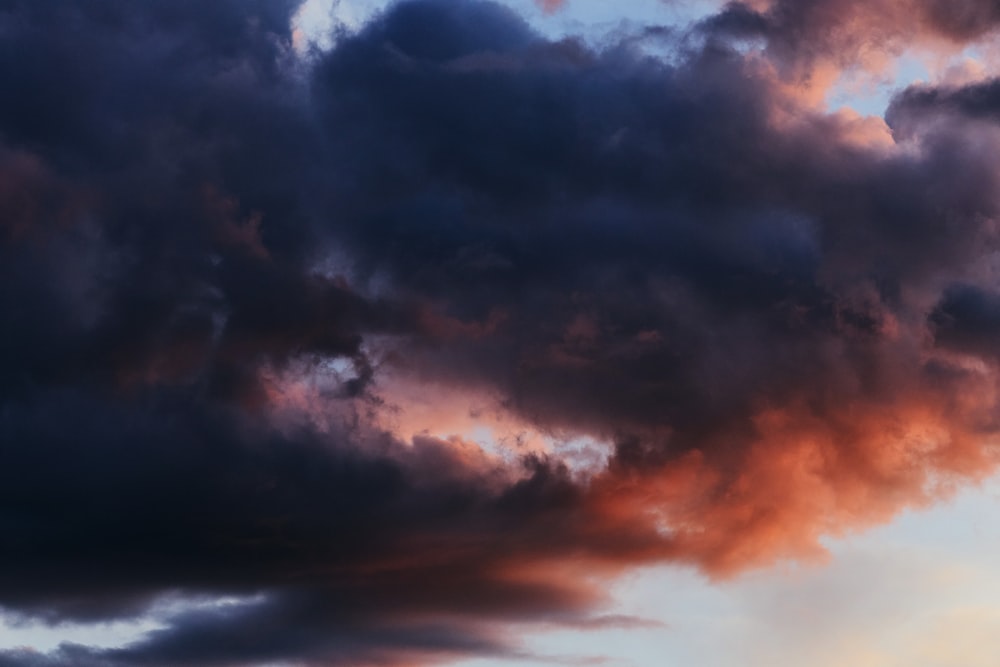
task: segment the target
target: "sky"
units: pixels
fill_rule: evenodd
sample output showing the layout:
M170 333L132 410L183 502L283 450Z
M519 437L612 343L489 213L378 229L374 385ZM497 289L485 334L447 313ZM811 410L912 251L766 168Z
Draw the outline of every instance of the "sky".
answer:
M0 667L318 667L498 667L503 665L980 667L1000 653L1000 447L1000 9L985 0L878 0L614 1L331 0L0 0L0 395Z

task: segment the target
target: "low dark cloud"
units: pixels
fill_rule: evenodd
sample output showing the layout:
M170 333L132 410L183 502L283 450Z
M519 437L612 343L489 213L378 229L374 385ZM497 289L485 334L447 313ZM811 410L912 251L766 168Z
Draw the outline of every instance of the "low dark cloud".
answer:
M123 648L64 647L48 655L19 649L0 654L0 665L417 664L476 654L523 658L509 629L523 623L585 627L640 622L593 614L606 601L599 582L637 564L678 561L717 577L821 551L817 539L887 520L904 507L929 502L954 480L976 479L993 470L996 298L987 270L996 247L997 179L990 84L962 89L911 89L897 97L888 120L824 113L805 103L776 62L795 64L783 12L731 5L695 30L714 39L678 39L669 60L646 55L629 40L597 50L574 40L548 41L507 8L488 3L415 0L395 5L326 51L293 48L294 2L51 2L0 2L0 86L13 100L0 110L0 605L13 617L54 624L158 616L164 627ZM607 456L582 472L560 454L506 447L498 454L434 428L416 437L390 428L404 383L491 398L498 412L543 434L604 442ZM164 600L220 598L244 602L163 610ZM731 43L760 33L773 48L765 58ZM949 26L928 7L930 26L954 39L979 36Z
M948 289L940 302L930 316L936 342L940 345L984 359L995 360L997 352L995 347L1000 331L1000 295L972 285L957 285Z
M916 85L907 88L895 96L887 112L887 118L901 133L919 131L935 120L962 119L984 121L987 126L994 124L1000 116L1000 83L995 78L959 86L946 86Z

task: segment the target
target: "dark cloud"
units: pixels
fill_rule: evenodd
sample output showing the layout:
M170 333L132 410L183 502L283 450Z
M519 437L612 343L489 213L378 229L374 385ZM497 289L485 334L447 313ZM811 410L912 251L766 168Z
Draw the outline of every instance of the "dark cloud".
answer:
M4 311L11 333L0 352L9 376L0 393L15 394L36 383L88 382L104 387L168 380L199 385L209 393L253 395L252 366L263 359L280 364L299 352L357 357L361 322L370 317L388 323L335 278L306 273L312 235L306 222L305 178L317 168L311 128L291 46L290 16L297 2L218 4L202 10L183 4L101 2L82 7L74 3L4 3L4 64L0 76L13 101L0 114L6 169L14 185L2 199L10 241L3 248Z
M418 664L472 653L521 658L508 628L521 622L586 627L633 621L590 615L604 599L598 582L635 563L687 562L716 577L819 551L818 538L886 520L903 507L933 499L942 480L976 478L990 472L997 303L983 271L996 247L996 152L980 149L993 107L988 90L910 90L897 98L890 117L898 144L880 120L817 112L773 67L731 43L762 32L777 54L799 16L732 5L696 29L711 40L678 39L669 61L644 54L629 40L597 50L573 40L547 41L506 8L484 2L400 2L326 52L294 52L291 2L0 2L0 84L13 101L0 107L0 546L0 606L18 617L55 624L160 614L164 626L127 647L0 653L0 665ZM495 455L450 434L392 432L400 381L496 398L499 411L541 433L606 442L608 461L580 473L560 456L508 448ZM163 600L221 596L244 602L162 612ZM927 8L936 31L954 30Z
M109 402L72 393L33 397L32 405L8 405L2 422L4 560L0 604L20 614L52 623L126 618L141 613L163 594L265 596L258 604L167 617L170 627L127 649L100 654L110 664L246 664L249 660L332 659L346 655L501 651L501 641L485 620L583 620L581 605L597 599L597 593L546 570L518 572L524 565L551 562L567 551L613 563L654 539L628 527L594 526L579 512L580 492L562 468L540 460L526 462L520 473L467 463L446 443L426 437L405 446L380 433L341 422L320 433L311 427L286 425L279 433L262 416L209 411L185 395L167 391ZM592 530L608 536L609 542L593 541ZM508 544L513 530L519 543Z
M901 290L983 248L979 219L995 211L991 161L972 162L962 146L928 143L926 160L853 145L837 120L803 111L790 127L779 127L774 117L785 103L778 83L730 50L697 52L679 69L623 51L589 53L572 44L529 44L520 36L502 53L471 68L414 55L384 37L380 23L338 47L318 68L316 89L331 127L354 127L345 156L358 136L366 137L362 168L390 175L391 185L371 193L351 189L342 198L363 197L351 243L362 267L394 277L399 292L444 305L453 319L491 325L490 334L425 340L406 359L457 380L501 387L510 407L546 426L590 429L608 437L669 430L683 452L721 422L756 411L759 401L783 402L814 385L813 378L878 372L882 347L893 347L888 328L906 307ZM854 362L818 351L828 345L849 346Z
M958 285L949 289L930 316L930 321L933 327L936 342L941 345L989 360L995 359L997 353L996 344L1000 335L1000 295L986 291L982 288L970 285Z
M988 125L995 124L1000 116L1000 82L992 79L961 86L942 86L920 85L911 86L901 91L893 99L886 116L896 131L902 135L925 131L928 125L934 127L936 121L943 121L950 126L949 119L957 118L980 121Z

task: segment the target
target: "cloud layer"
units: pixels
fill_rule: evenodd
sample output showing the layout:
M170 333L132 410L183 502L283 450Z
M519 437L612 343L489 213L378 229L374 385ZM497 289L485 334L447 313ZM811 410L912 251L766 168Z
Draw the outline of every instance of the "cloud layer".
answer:
M510 10L490 3L413 0L395 5L326 51L295 51L292 1L214 2L0 0L0 88L0 221L0 605L10 613L53 623L127 618L156 610L164 599L238 596L242 603L166 613L163 628L124 648L0 652L0 665L416 664L470 654L520 655L507 630L518 623L600 624L601 581L637 564L676 561L721 578L783 559L820 556L819 538L871 526L995 469L999 300L997 277L997 82L905 89L882 119L822 111L804 99L801 64L817 53L851 62L860 46L833 38L918 34L965 43L991 31L995 18L985 4L811 2L729 6L669 43L670 57L649 56L639 35L597 50L577 41L546 41ZM559 441L584 438L607 447L583 466L558 447L478 443L429 423L415 435L397 428L411 387L425 387L446 412L455 395L479 396L518 428Z

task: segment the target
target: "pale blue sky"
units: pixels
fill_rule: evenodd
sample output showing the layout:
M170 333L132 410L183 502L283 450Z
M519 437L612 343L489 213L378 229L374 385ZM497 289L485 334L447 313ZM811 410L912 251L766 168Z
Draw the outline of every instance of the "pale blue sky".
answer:
M554 38L572 35L599 38L620 27L655 24L666 25L681 25L691 22L719 3L708 0L629 0L626 9L620 0L569 0L560 11L545 13L535 0L499 0L523 16L542 32ZM312 36L319 37L330 23L329 16L348 27L357 27L373 14L388 4L387 0L307 0L300 14L303 29Z
M907 512L889 525L828 544L831 556L826 563L801 564L787 563L715 584L686 568L666 566L638 571L624 577L612 591L619 604L606 613L629 614L660 623L664 626L621 630L552 631L525 635L526 647L536 654L566 659L610 657L606 664L639 667L687 667L695 664L716 667L848 667L991 667L1000 651L1000 572L994 558L1000 551L1000 481L965 490L952 499L923 512ZM500 667L511 663L505 660L471 660L458 663L461 667ZM522 662L527 667L557 664L552 660Z

